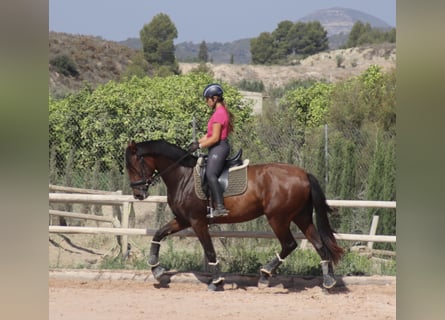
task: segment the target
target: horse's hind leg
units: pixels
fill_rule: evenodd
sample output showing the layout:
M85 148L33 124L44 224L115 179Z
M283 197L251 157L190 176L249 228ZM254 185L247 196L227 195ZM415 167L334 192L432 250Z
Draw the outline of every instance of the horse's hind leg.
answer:
M152 239L148 261L148 264L151 268L152 273L155 279L161 283L169 281L169 279L165 279L164 275L165 273L165 269L159 265L159 252L162 238L163 239L170 234L175 233L188 227L188 225L182 224L177 219L173 219L159 229L156 232Z
M323 275L323 286L328 289L333 287L337 283L334 277L333 266L332 262L330 259L325 247L322 242L318 232L313 223L311 213L306 212L300 216L297 216L294 221L306 237L312 244L321 258L321 263Z
M258 287L268 287L270 279L275 272L277 268L281 265L286 257L297 247L297 243L294 238L289 228L289 224L282 225L273 221L268 221L281 244L281 252L276 254L274 258L260 269L260 278L258 282Z

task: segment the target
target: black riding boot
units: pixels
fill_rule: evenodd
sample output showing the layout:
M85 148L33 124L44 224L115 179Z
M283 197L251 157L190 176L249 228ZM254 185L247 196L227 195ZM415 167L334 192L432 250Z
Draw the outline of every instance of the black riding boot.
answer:
M219 184L217 180L215 181L211 181L209 180L208 182L214 202L216 203L216 207L211 213L207 215L208 218L212 218L225 216L228 215L229 211L224 207L223 197L223 193Z

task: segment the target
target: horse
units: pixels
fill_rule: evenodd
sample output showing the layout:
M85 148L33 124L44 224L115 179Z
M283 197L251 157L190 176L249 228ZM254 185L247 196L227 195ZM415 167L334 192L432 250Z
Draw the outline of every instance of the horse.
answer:
M327 204L325 195L316 177L297 166L283 163L249 164L247 168L247 187L244 193L224 198L225 207L229 210L229 215L220 217L206 218L208 202L197 197L194 186L193 171L197 163L197 157L179 147L164 140L152 140L137 143L133 141L129 142L125 151L125 164L134 198L140 200L148 198L150 185L159 179L163 180L167 188L167 203L175 217L156 231L151 242L148 263L155 279L160 282L166 277L166 271L159 263L159 253L161 242L167 236L191 227L195 233L203 248L211 275L208 285L209 290L223 290L224 279L221 275L219 263L209 231L209 225L213 223L220 224L242 223L264 215L281 246L281 251L271 260L260 268L259 287L266 287L276 270L293 250L297 248L297 244L290 230L290 223L295 223L320 256L323 276L323 287L330 289L336 284L333 269L345 252L337 243L328 219L327 213L333 210ZM314 226L312 214L315 208L317 228Z

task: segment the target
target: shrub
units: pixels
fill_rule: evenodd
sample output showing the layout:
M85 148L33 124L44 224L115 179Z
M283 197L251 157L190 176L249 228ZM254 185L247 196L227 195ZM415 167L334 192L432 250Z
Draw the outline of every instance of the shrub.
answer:
M345 59L342 55L336 55L336 62L337 68L340 68L344 66L342 65Z
M254 92L260 92L264 91L265 87L263 82L261 81L251 81L244 79L237 84L241 91L242 90Z
M61 73L66 76L78 76L79 74L77 67L75 63L69 56L62 54L63 55L58 55L54 57L54 58L50 60L50 64L55 68L57 72Z

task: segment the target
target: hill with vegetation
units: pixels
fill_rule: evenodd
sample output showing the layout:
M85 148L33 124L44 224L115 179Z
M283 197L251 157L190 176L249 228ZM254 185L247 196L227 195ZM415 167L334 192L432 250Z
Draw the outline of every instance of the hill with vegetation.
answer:
M74 35L65 33L49 32L49 93L55 96L62 96L69 92L75 91L79 89L86 83L93 86L113 80L117 80L122 76L134 57L139 51L123 45L121 45L116 42L103 40L102 38L83 35Z
M292 82L302 80L325 80L329 82L335 82L349 78L360 74L372 65L378 65L384 70L396 69L396 49L394 44L381 44L357 48L339 49L313 55L296 63L295 65L287 66L247 65L225 64L207 64L208 68L212 71L216 78L235 85L242 81L255 82L262 82L265 88L274 88L283 87ZM199 67L197 63L180 63L180 68L183 73L187 73Z
M365 24L368 23L371 27L381 29L391 29L390 25L376 17L357 10L335 7L316 11L297 20L301 22L319 21L325 30L327 31L329 46L331 50L339 48L346 43L349 34L355 22L360 21ZM251 63L250 45L250 39L240 39L234 41L225 43L213 42L206 43L210 57L210 61L214 63L229 63L233 57L233 63L238 64L247 64ZM177 60L181 62L196 62L199 50L200 43L194 43L189 41L175 44ZM142 46L139 38L128 38L127 40L121 41L119 43L134 49L140 50ZM258 35L262 32L271 32L274 30L259 30Z
M298 20L302 22L319 21L330 36L342 34L347 35L351 30L353 25L358 21L360 21L365 24L368 23L374 28L383 29L389 29L392 27L382 20L374 16L368 14L361 11L351 9L336 7L318 10Z
M293 66L269 66L244 64L208 63L207 66L216 78L235 85L241 81L262 82L265 88L284 86L291 81L313 79L317 80L324 79L333 82L357 75L371 65L378 65L387 70L395 68L396 56L395 44L380 44L366 47L332 50L314 55L300 61L296 61ZM78 90L87 83L93 88L99 84L106 83L111 80L120 80L125 74L126 70L140 51L128 47L112 41L106 41L97 37L50 32L49 37L49 93L55 97L59 97ZM198 67L198 63L178 63L182 73L187 73Z

